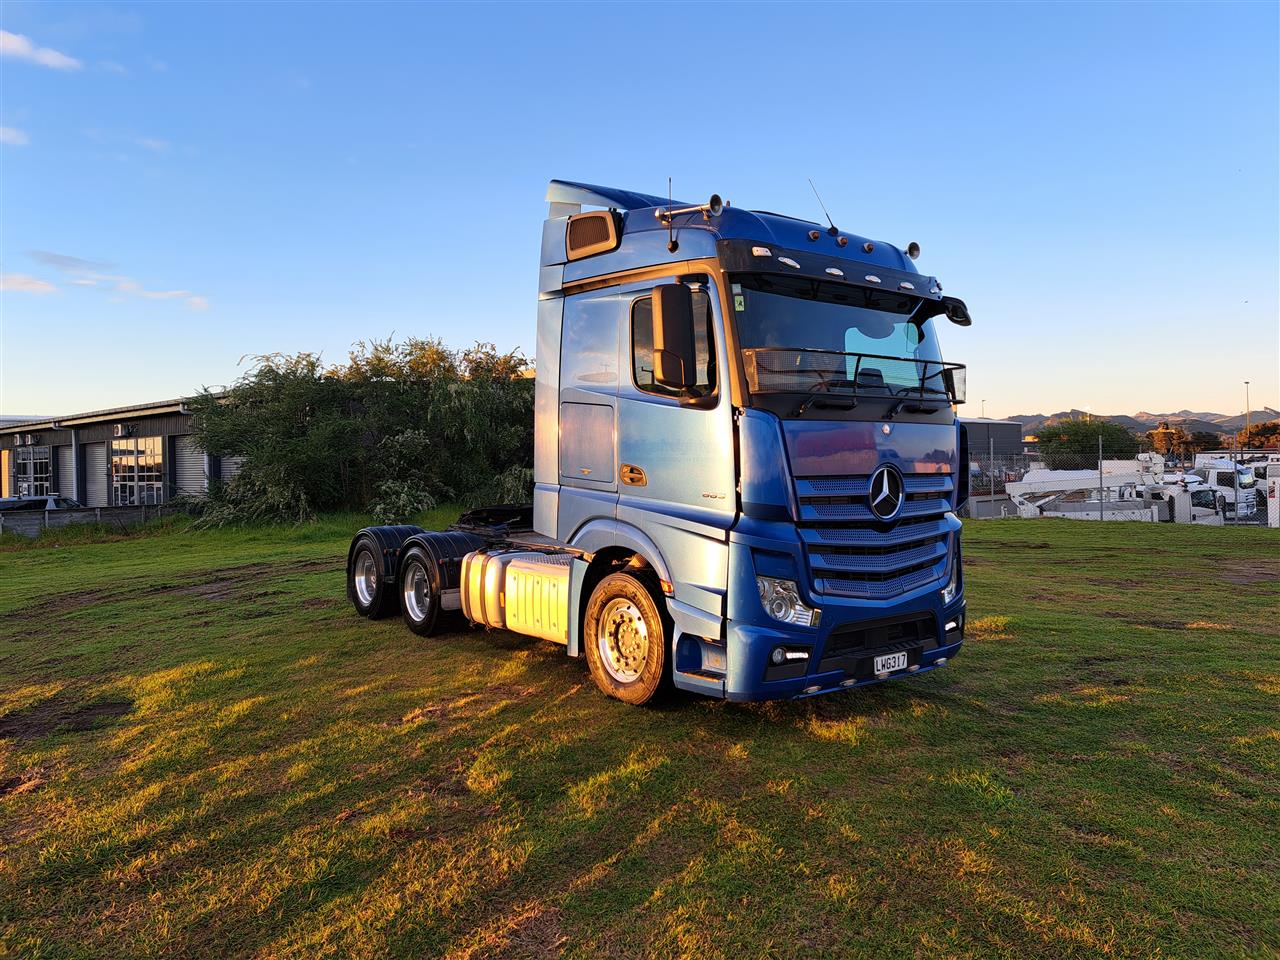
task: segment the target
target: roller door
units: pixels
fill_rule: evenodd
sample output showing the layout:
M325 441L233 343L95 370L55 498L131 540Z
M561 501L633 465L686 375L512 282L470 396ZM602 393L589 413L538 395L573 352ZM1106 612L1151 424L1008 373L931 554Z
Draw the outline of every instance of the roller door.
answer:
M57 473L55 479L56 485L53 489L62 497L76 498L73 447L69 445L63 445L55 448L56 469Z
M207 481L205 467L205 455L190 436L178 436L176 439L175 478L178 495L201 496L207 492Z
M238 457L223 457L221 460L221 480L223 484L229 484L240 472L244 462L244 458Z
M84 445L86 491L83 503L90 507L108 506L107 455L105 443L92 443Z

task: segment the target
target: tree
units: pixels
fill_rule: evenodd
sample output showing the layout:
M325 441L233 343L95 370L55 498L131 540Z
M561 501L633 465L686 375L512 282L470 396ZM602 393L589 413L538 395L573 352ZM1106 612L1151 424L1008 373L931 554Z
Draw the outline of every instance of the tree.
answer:
M1253 424L1247 430L1241 430L1237 435L1238 442L1241 447L1247 449L1257 449L1280 445L1280 419Z
M1215 433L1207 431L1196 431L1191 434L1187 443L1187 451L1192 454L1203 451L1220 449L1225 445L1222 437Z
M1102 459L1132 459L1138 453L1138 439L1120 425L1101 419L1068 419L1042 428L1038 433L1039 447L1042 458L1049 469L1096 469L1099 465L1099 438L1102 439Z

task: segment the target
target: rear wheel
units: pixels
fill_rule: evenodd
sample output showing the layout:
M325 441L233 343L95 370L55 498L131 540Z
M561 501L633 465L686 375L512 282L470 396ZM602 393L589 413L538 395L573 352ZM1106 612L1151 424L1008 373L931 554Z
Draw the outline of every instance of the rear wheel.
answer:
M416 634L423 636L430 635L434 630L440 613L440 581L438 567L421 547L412 547L405 555L401 563L399 597L401 615L407 627Z
M378 547L371 538L361 536L352 552L347 571L348 594L357 611L363 616L373 619L383 618L393 612L395 607L394 578L384 578L382 574Z
M629 573L614 573L604 578L593 591L585 613L583 643L593 681L605 694L634 705L646 704L663 694L670 686L667 650L670 631L654 597L641 580Z

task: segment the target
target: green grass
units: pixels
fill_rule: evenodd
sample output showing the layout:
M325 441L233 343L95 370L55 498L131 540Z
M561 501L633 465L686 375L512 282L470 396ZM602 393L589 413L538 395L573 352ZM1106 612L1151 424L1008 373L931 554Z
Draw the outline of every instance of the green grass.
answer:
M903 682L800 702L742 706L685 697L654 711L629 708L598 695L580 663L537 641L468 629L422 641L394 622L357 619L342 595L346 540L361 518L344 516L306 527L195 532L178 523L132 535L0 546L0 954L25 957L542 957L1274 956L1280 949L1280 571L1273 531L1049 521L987 521L966 525L971 638L952 668Z

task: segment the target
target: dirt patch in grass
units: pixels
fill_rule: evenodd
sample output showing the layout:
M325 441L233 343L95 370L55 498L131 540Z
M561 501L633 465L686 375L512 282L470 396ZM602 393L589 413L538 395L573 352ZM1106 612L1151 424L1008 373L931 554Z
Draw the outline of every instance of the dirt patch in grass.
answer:
M260 590L250 593L248 587L261 583L264 579L281 577L296 573L337 572L343 567L329 559L276 563L260 563L212 570L197 579L190 579L168 584L153 584L146 587L127 589L112 588L62 594L18 610L9 615L11 619L19 621L41 621L65 615L94 605L160 595L185 596L214 601L268 597L281 594L280 590Z
M69 696L59 695L39 702L21 710L0 716L0 740L7 739L22 741L36 740L57 732L85 732L96 728L129 712L135 706L131 700L102 700L78 704Z
M0 798L20 795L34 790L46 783L45 778L35 771L27 771L25 773L0 780Z
M1258 560L1247 563L1236 563L1221 572L1221 579L1229 583L1240 585L1248 585L1268 583L1274 583L1280 581L1280 564Z

